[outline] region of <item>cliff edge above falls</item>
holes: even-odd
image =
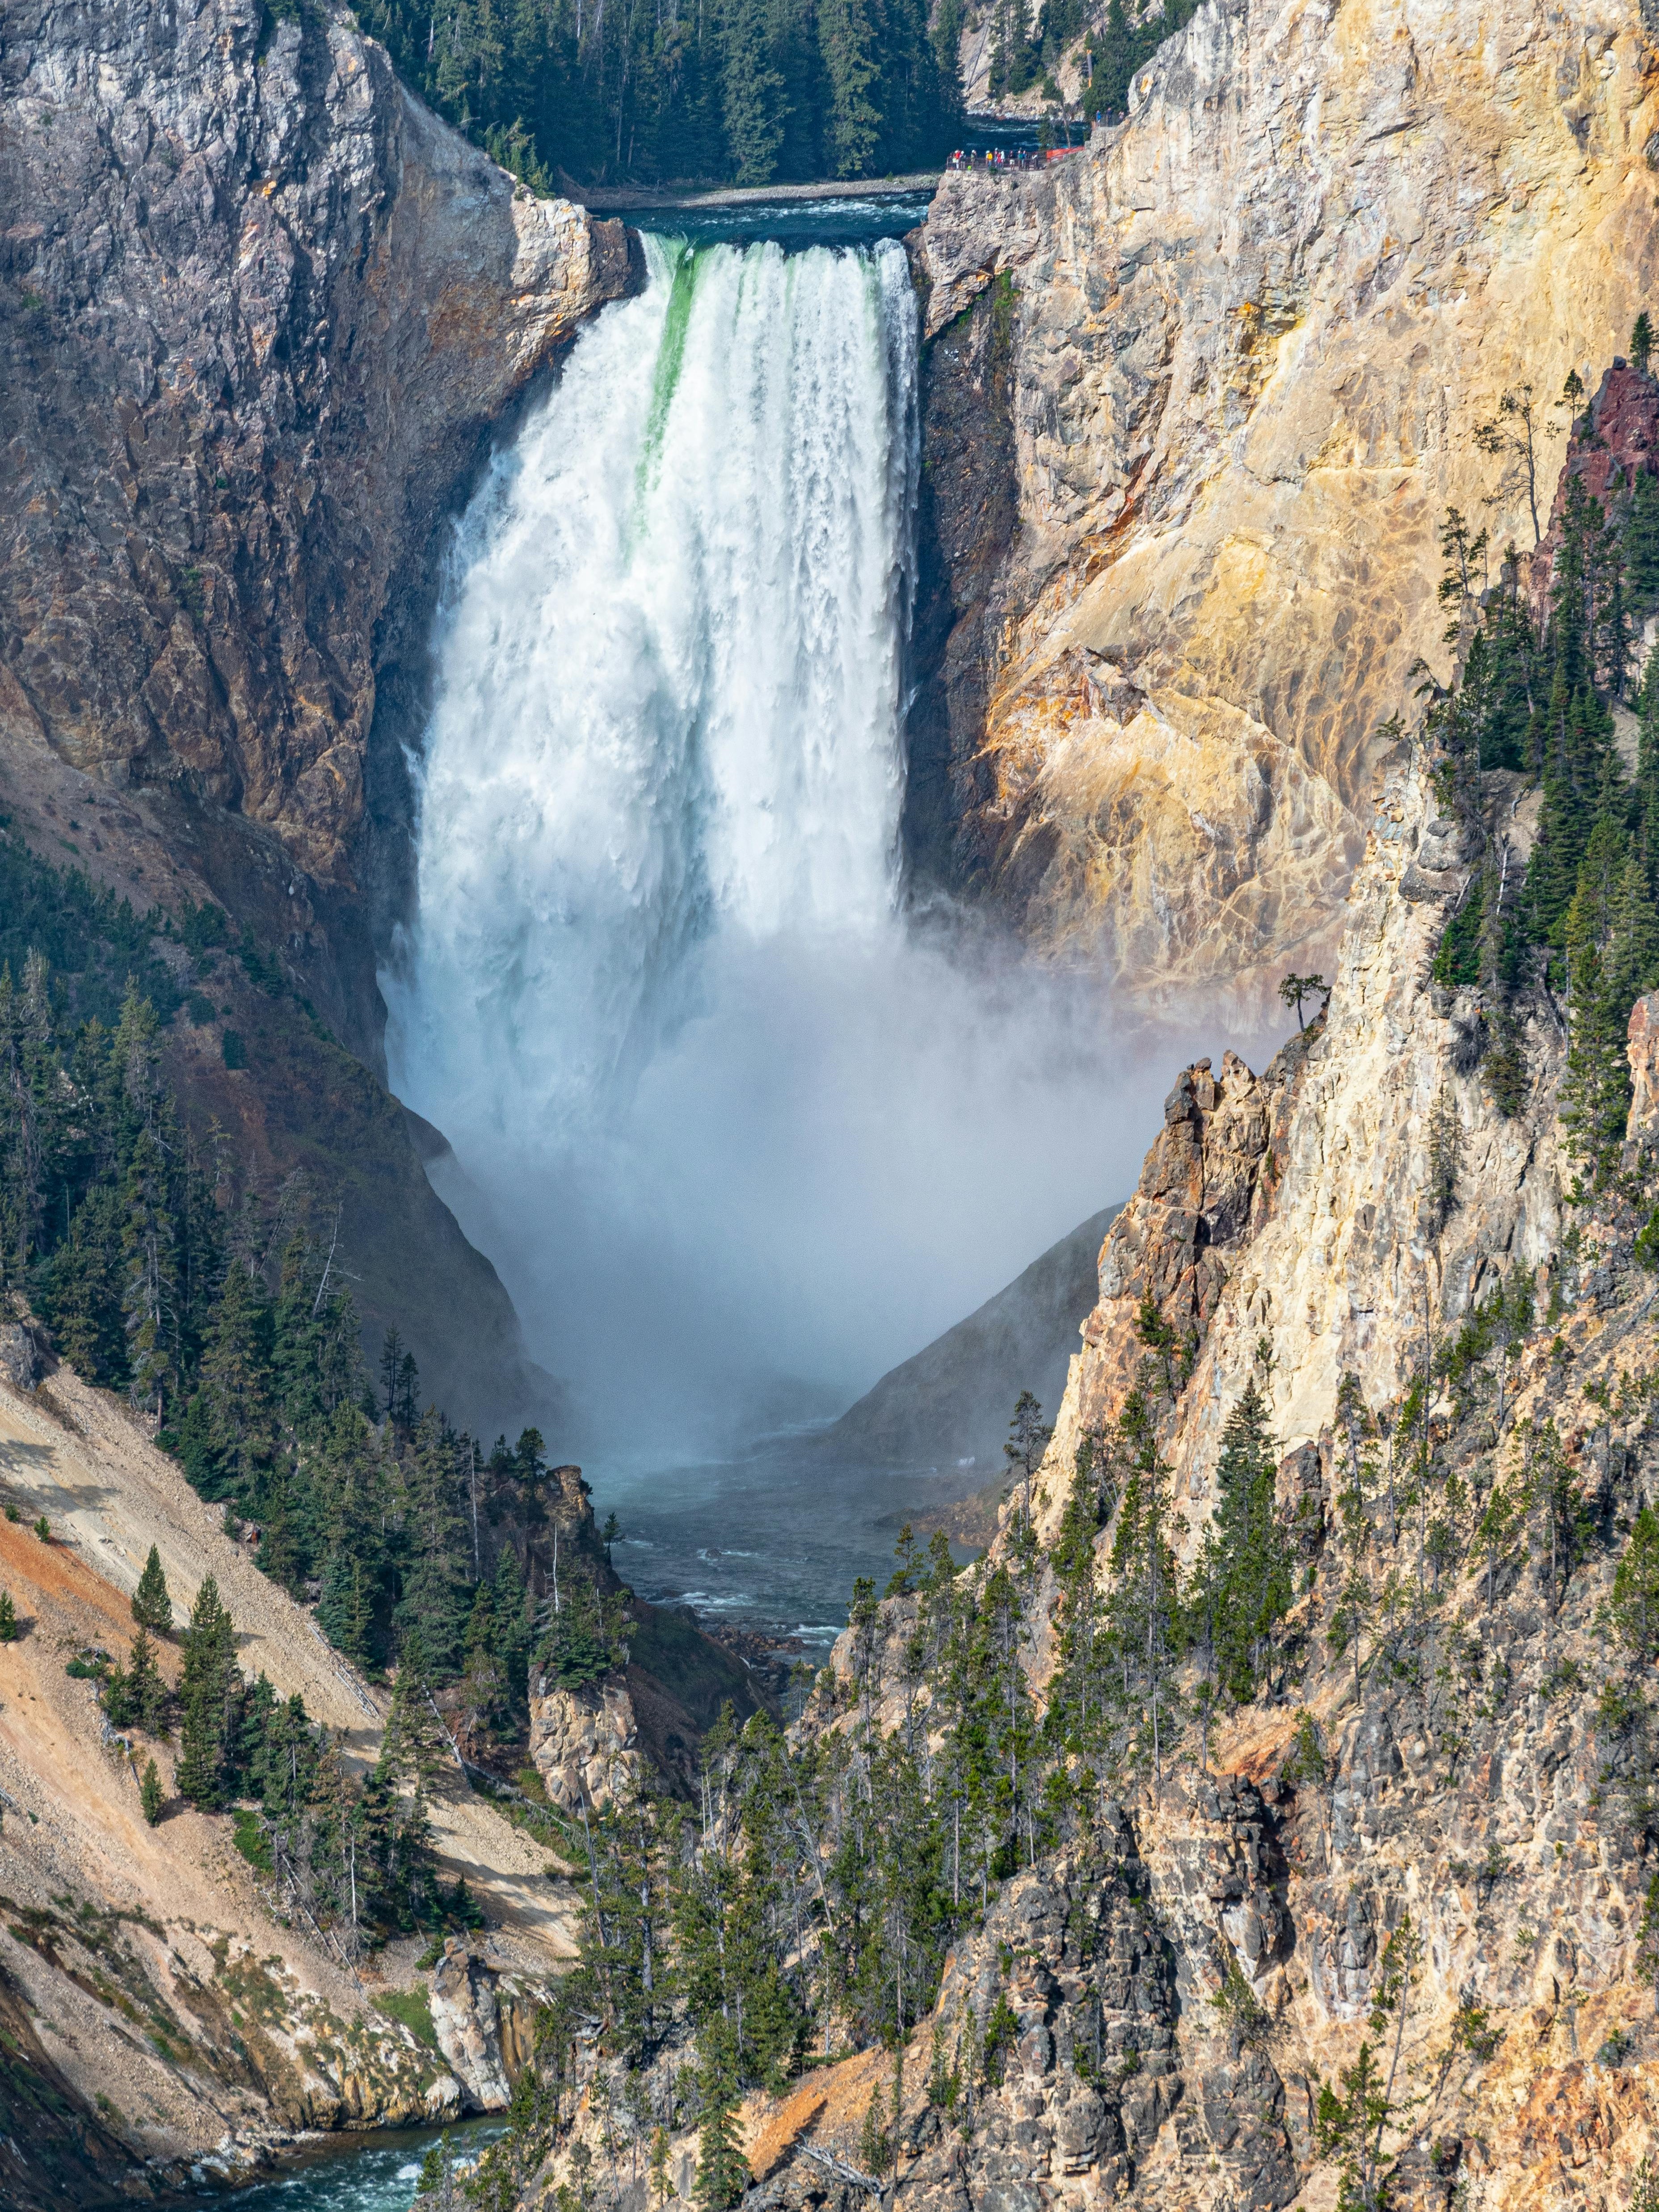
[[[1329,965],[1341,901],[1361,855],[1384,722],[1419,655],[1443,671],[1437,532],[1450,503],[1527,551],[1535,538],[1523,474],[1474,443],[1507,390],[1536,387],[1540,508],[1559,467],[1568,418],[1548,406],[1565,379],[1621,346],[1656,278],[1656,54],[1635,0],[1537,13],[1526,0],[1312,5],[1306,0],[1211,0],[1134,80],[1128,118],[1042,176],[947,175],[915,250],[926,302],[923,687],[914,726],[910,843],[927,869],[1004,903],[1039,941],[1104,955],[1129,999],[1254,1012],[1283,967]]]

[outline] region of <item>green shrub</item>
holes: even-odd
[[[435,2051],[439,2046],[431,2015],[428,1994],[423,1987],[408,1990],[378,1992],[373,2000],[375,2009],[410,2030],[422,2044]]]
[[[269,1837],[257,1813],[248,1808],[239,1808],[234,1814],[234,1841],[237,1849],[247,1862],[262,1874],[274,1875],[275,1868]]]

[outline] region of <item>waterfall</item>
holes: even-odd
[[[393,1085],[455,1147],[439,1187],[505,1275],[538,1357],[574,1382],[600,1431],[696,1443],[808,1406],[799,1390],[768,1399],[769,1377],[860,1385],[998,1282],[1102,1200],[1062,1136],[1035,1176],[1038,1209],[987,1193],[977,1238],[959,1222],[962,1197],[1016,1110],[1041,1144],[1052,1118],[1030,1104],[1056,1042],[1025,1033],[1009,1067],[996,1058],[1034,1003],[1018,978],[988,984],[918,942],[902,914],[902,690],[918,467],[916,311],[902,250],[686,249],[650,240],[648,285],[585,328],[557,383],[495,464],[459,527],[434,640],[438,683],[418,762],[416,916],[384,974]]]
[[[420,786],[418,922],[400,1054],[410,1098],[453,1136],[511,1143],[533,1118],[572,1132],[607,1121],[696,998],[699,948],[717,936],[868,931],[885,926],[895,902],[902,769],[898,715],[915,456],[915,315],[902,252],[784,254],[775,246],[691,253],[653,238],[648,288],[586,332],[553,398],[496,468],[463,523],[438,643],[441,671]]]

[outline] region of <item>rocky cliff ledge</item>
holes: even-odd
[[[886,1964],[901,1975],[904,1851],[939,1869],[931,1893],[956,1922],[936,1986],[883,2046],[839,1993],[813,2019],[811,2063],[750,2099],[729,2202],[741,2212],[1630,2212],[1642,2162],[1659,2151],[1659,2029],[1656,2029],[1659,1725],[1650,1688],[1659,1636],[1659,1000],[1638,999],[1628,1024],[1633,1090],[1624,1147],[1598,1189],[1575,1173],[1558,1117],[1565,1054],[1557,1001],[1541,975],[1512,1002],[1520,1077],[1498,1084],[1493,1004],[1432,979],[1437,945],[1482,860],[1528,842],[1512,774],[1489,770],[1451,820],[1420,745],[1390,758],[1356,879],[1328,1007],[1259,1075],[1232,1054],[1180,1071],[1139,1182],[1101,1249],[1098,1295],[1030,1500],[1013,1492],[987,1562],[921,1574],[912,1552],[880,1601],[867,1586],[793,1732],[792,1829],[744,1814],[743,1844],[775,1888],[779,1948],[792,1970],[812,1954],[799,1899],[820,1895],[830,1974],[854,1955],[836,1869],[865,1846],[813,1833],[800,1790],[836,1772],[873,1829],[889,1771],[923,1777],[873,1854],[899,1929]],[[603,2207],[635,2204],[617,2111],[646,2114],[678,2206],[705,2198],[714,2129],[687,2098],[690,2005],[629,2052],[621,2026],[586,2038],[564,2139],[518,2137],[545,2165],[514,2184],[521,2212],[591,2172]],[[994,1863],[957,1856],[975,1819],[963,1716],[991,1670],[1007,1727],[997,1782],[1048,1807]],[[750,1808],[769,1802],[726,1747],[703,1801],[705,1863],[732,1864],[711,1809],[716,1785]],[[1216,1565],[1239,1519],[1244,1454],[1258,1547],[1242,1599]],[[1220,1657],[1234,1604],[1245,1609],[1238,1669]],[[1260,1590],[1272,1579],[1283,1612],[1258,1638]],[[711,1996],[701,2052],[722,2032]]]
[[[1524,472],[1475,445],[1506,391],[1536,386],[1540,507],[1558,471],[1568,416],[1549,406],[1572,367],[1585,374],[1622,343],[1656,277],[1656,53],[1635,0],[1538,13],[1528,3],[1312,6],[1304,0],[1211,0],[1133,82],[1130,118],[1040,179],[947,176],[915,251],[927,302],[929,494],[911,845],[935,872],[999,897],[1039,939],[1103,949],[1128,991],[1158,1002],[1231,993],[1242,1012],[1283,966],[1328,960],[1337,907],[1361,854],[1382,722],[1419,654],[1441,665],[1437,532],[1449,502],[1527,551],[1535,541]]]
[[[1340,2177],[1322,2101],[1386,2004],[1389,1939],[1409,1922],[1422,1950],[1411,1972],[1397,2062],[1414,2101],[1389,2136],[1387,2204],[1623,2212],[1639,2161],[1659,2142],[1659,2050],[1653,2027],[1648,1739],[1635,1733],[1614,1633],[1613,1559],[1654,1487],[1655,1290],[1628,1243],[1655,1135],[1655,1004],[1632,1015],[1628,1191],[1593,1210],[1564,1203],[1555,1109],[1563,1048],[1541,993],[1526,1024],[1528,1095],[1507,1121],[1486,1096],[1475,1001],[1429,980],[1434,945],[1467,879],[1469,838],[1442,819],[1421,763],[1395,763],[1367,842],[1328,1011],[1259,1078],[1233,1055],[1182,1073],[1135,1193],[1103,1243],[1099,1291],[1033,1501],[1044,1595],[1025,1666],[1039,1698],[1057,1679],[1068,1604],[1057,1579],[1090,1457],[1158,1365],[1147,1318],[1169,1328],[1170,1424],[1161,1437],[1175,1554],[1194,1570],[1218,1492],[1223,1418],[1253,1382],[1265,1395],[1278,1447],[1277,1506],[1294,1552],[1301,1679],[1281,1682],[1095,1814],[1074,1844],[1016,1874],[974,1936],[957,1947],[906,2073],[901,2188],[915,2212],[1103,2205],[1329,2206]],[[876,1656],[848,1631],[803,1725],[848,1729],[850,1683],[877,1686],[881,1728],[916,1726],[908,1655],[923,1629],[918,1599],[885,1602]],[[1011,2058],[970,2124],[941,2115],[937,2081],[1001,2004]],[[1343,1609],[1372,1539],[1400,1565],[1363,1632]],[[784,2160],[761,2201],[805,2212],[826,2202],[823,2170]],[[1556,1552],[1540,1498],[1571,1497],[1578,1549]],[[1011,1563],[1028,1543],[1016,1497],[992,1555]],[[1535,1302],[1537,1324],[1504,1331],[1498,1290]],[[815,2137],[850,2156],[858,2105]],[[1505,835],[1506,778],[1488,784],[1489,834]],[[1110,1503],[1093,1553],[1103,1576],[1116,1531]],[[1395,1425],[1425,1362],[1435,1379]]]

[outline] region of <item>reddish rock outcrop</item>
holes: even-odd
[[[1540,622],[1547,614],[1570,481],[1581,481],[1586,494],[1605,506],[1632,488],[1638,471],[1659,471],[1659,379],[1638,370],[1622,359],[1615,359],[1584,413],[1576,421],[1557,484],[1547,530],[1530,563],[1528,581],[1534,614]]]
[[[1628,1026],[1627,1053],[1632,1073],[1632,1093],[1627,1122],[1627,1136],[1633,1139],[1648,1132],[1659,1111],[1659,997],[1650,995],[1638,999],[1632,1008]]]

